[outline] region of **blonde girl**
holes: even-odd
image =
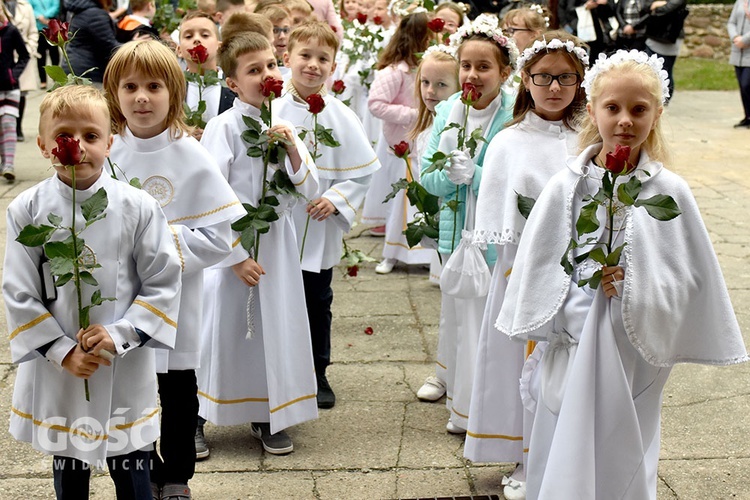
[[[501,332],[519,339],[547,339],[549,343],[537,366],[523,373],[530,403],[535,409],[528,456],[527,486],[528,498],[623,498],[656,499],[662,393],[671,368],[677,362],[726,365],[747,361],[747,354],[714,250],[687,182],[665,168],[668,158],[659,122],[668,90],[668,81],[660,59],[637,51],[618,51],[610,57],[601,56],[582,82],[589,99],[578,139],[583,150],[575,160],[560,158],[561,171],[548,182],[535,204],[526,223],[496,326]],[[634,169],[616,178],[616,186],[638,179],[642,185],[637,199],[645,201],[658,194],[672,196],[681,213],[670,220],[656,220],[642,207],[621,205],[612,225],[599,210],[597,230],[579,238],[573,228],[589,195],[596,195],[603,184],[605,156],[619,147],[629,147],[628,162]],[[604,243],[611,237],[614,246],[625,244],[619,263],[604,268],[585,253],[592,248],[569,248],[571,239],[591,238]],[[577,284],[602,269],[602,281],[597,288]],[[567,272],[559,262],[563,255],[576,263]]]
[[[471,85],[481,95],[467,111],[459,92],[437,106],[435,120],[428,145],[422,157],[422,171],[421,182],[428,191],[442,199],[438,250],[443,256],[443,262],[452,253],[459,241],[465,218],[464,204],[469,190],[474,194],[478,193],[487,143],[480,142],[473,156],[464,149],[458,149],[456,128],[446,129],[446,125],[467,123],[466,134],[481,127],[483,138],[488,142],[502,129],[512,116],[513,97],[501,92],[501,87],[509,76],[517,57],[517,50],[513,42],[500,31],[496,17],[480,15],[477,19],[458,30],[451,38],[451,44],[456,47],[459,60],[459,82],[462,86]],[[450,433],[464,433],[467,426],[473,372],[457,366],[457,359],[473,359],[486,297],[471,299],[459,299],[443,294],[436,368],[437,377],[447,383],[447,405],[451,415],[446,428]],[[430,170],[432,157],[437,150],[451,157],[444,169]],[[457,197],[458,205],[456,214],[447,203]],[[490,249],[486,257],[490,263],[494,262],[494,249]]]
[[[151,451],[151,487],[165,499],[189,492],[188,482],[194,474],[196,455],[194,439],[197,425],[198,409],[196,370],[199,365],[199,353],[203,289],[203,270],[221,261],[231,250],[232,236],[230,223],[244,214],[241,204],[211,156],[190,134],[189,128],[185,125],[183,107],[186,91],[186,82],[179,64],[173,52],[157,41],[134,41],[124,45],[114,54],[103,76],[103,85],[108,97],[115,135],[110,155],[112,174],[123,180],[139,179],[143,189],[159,202],[167,218],[182,265],[182,287],[176,346],[171,351],[157,350],[156,367],[162,413],[160,453]]]
[[[449,1],[438,4],[434,12],[434,17],[444,20],[444,31],[450,34],[454,34],[464,23],[467,15],[470,9],[469,5],[456,3]]]
[[[524,50],[535,38],[547,30],[549,25],[549,13],[546,8],[536,4],[527,7],[523,7],[511,10],[506,13],[502,20],[503,31],[512,37],[520,51]]]
[[[469,414],[469,425],[464,455],[475,462],[523,462],[528,433],[523,431],[524,417],[532,415],[524,411],[518,383],[526,356],[531,350],[526,344],[512,341],[495,330],[494,323],[502,305],[508,277],[511,272],[525,221],[517,208],[517,193],[536,199],[549,179],[564,167],[559,159],[576,153],[575,116],[585,107],[585,93],[581,85],[588,62],[586,47],[575,37],[563,31],[553,31],[539,37],[519,57],[520,83],[513,116],[507,127],[494,137],[487,149],[477,205],[477,218],[474,230],[476,243],[494,245],[498,254],[479,336]],[[525,486],[524,468],[519,466],[511,476],[504,478],[504,496],[512,500],[523,497]]]

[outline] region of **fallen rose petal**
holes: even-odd
[[[373,328],[368,326],[364,329],[364,333],[368,335],[373,335],[374,331]]]

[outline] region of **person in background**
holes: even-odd
[[[645,43],[646,37],[646,23],[650,14],[651,3],[646,0],[619,0],[614,7],[615,16],[619,25],[615,42],[616,49],[621,49],[628,50],[633,49],[645,51],[646,47]]]
[[[33,7],[25,0],[4,0],[4,6],[6,15],[19,31],[24,41],[25,46],[30,58],[38,58],[37,48],[39,40],[39,32],[35,20]],[[22,128],[22,122],[24,113],[27,91],[36,90],[39,88],[39,81],[37,77],[37,72],[32,64],[27,64],[20,76],[18,82],[20,92],[20,96],[16,128],[17,142],[24,142],[24,136]]]
[[[343,39],[343,34],[344,34],[340,16],[336,11],[333,0],[308,0],[308,3],[313,7],[313,13],[316,17],[330,26],[336,34],[340,43]]]
[[[67,46],[68,60],[63,61],[63,69],[68,72],[79,76],[87,70],[93,69],[85,75],[96,84],[101,85],[104,71],[112,54],[120,45],[116,38],[116,27],[114,21],[109,15],[110,0],[64,0],[64,4],[70,18],[69,33],[76,33]]]
[[[159,40],[159,33],[152,25],[152,20],[156,12],[155,0],[130,0],[130,6],[132,13],[123,17],[117,24],[117,39],[122,43],[132,40],[137,33],[144,33]]]
[[[47,27],[50,21],[57,18],[60,13],[61,0],[29,0],[34,12],[38,32]],[[47,76],[44,67],[47,62],[47,56],[49,55],[50,65],[54,66],[59,65],[60,59],[60,54],[58,48],[49,44],[43,36],[40,37],[37,49],[39,56],[37,60],[37,66],[42,89],[47,88]]]
[[[669,81],[669,96],[664,104],[668,104],[674,92],[674,86],[673,69],[684,38],[683,24],[688,12],[686,8],[687,0],[657,0],[651,4],[650,9],[651,13],[648,19],[646,30],[646,52],[650,54],[656,54],[664,60],[663,66],[668,75]]]
[[[734,66],[737,79],[739,84],[744,113],[744,118],[733,127],[738,128],[750,128],[750,49],[750,15],[750,11],[745,0],[736,0],[735,4],[727,24],[728,33],[732,44],[729,63]]]

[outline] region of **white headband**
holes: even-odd
[[[662,103],[666,102],[670,95],[668,74],[663,68],[663,59],[654,54],[649,57],[646,53],[634,49],[630,51],[620,50],[608,57],[604,54],[600,54],[597,60],[590,70],[588,70],[584,78],[582,85],[586,92],[587,98],[591,101],[591,88],[595,79],[623,62],[632,60],[637,63],[649,66],[661,81],[662,91]]]
[[[422,59],[426,58],[428,55],[433,54],[438,52],[442,52],[449,55],[455,59],[457,59],[457,52],[456,48],[449,45],[441,44],[435,44],[437,45],[432,45],[427,48],[422,57]]]
[[[517,60],[519,56],[519,51],[514,41],[510,38],[504,35],[498,25],[498,21],[496,17],[488,14],[481,14],[475,20],[460,27],[454,34],[449,37],[450,45],[458,49],[464,39],[475,34],[480,34],[487,37],[501,47],[505,48],[508,52],[510,61],[510,65],[514,70],[517,66]]]
[[[544,11],[541,5],[537,4],[533,4],[528,7],[528,8],[533,11],[537,13],[544,18],[545,22],[545,27],[549,28],[549,17],[544,15]]]
[[[564,49],[578,58],[586,69],[589,64],[589,57],[585,49],[581,47],[576,47],[574,42],[569,40],[565,42],[553,37],[550,41],[542,40],[538,40],[534,42],[532,46],[524,50],[517,62],[518,68],[523,68],[533,56],[539,53],[543,50],[549,51],[559,49]]]

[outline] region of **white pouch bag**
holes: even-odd
[[[577,24],[577,36],[582,40],[588,42],[596,40],[596,35],[594,27],[593,18],[591,12],[583,5],[575,8],[576,14],[578,19]]]

